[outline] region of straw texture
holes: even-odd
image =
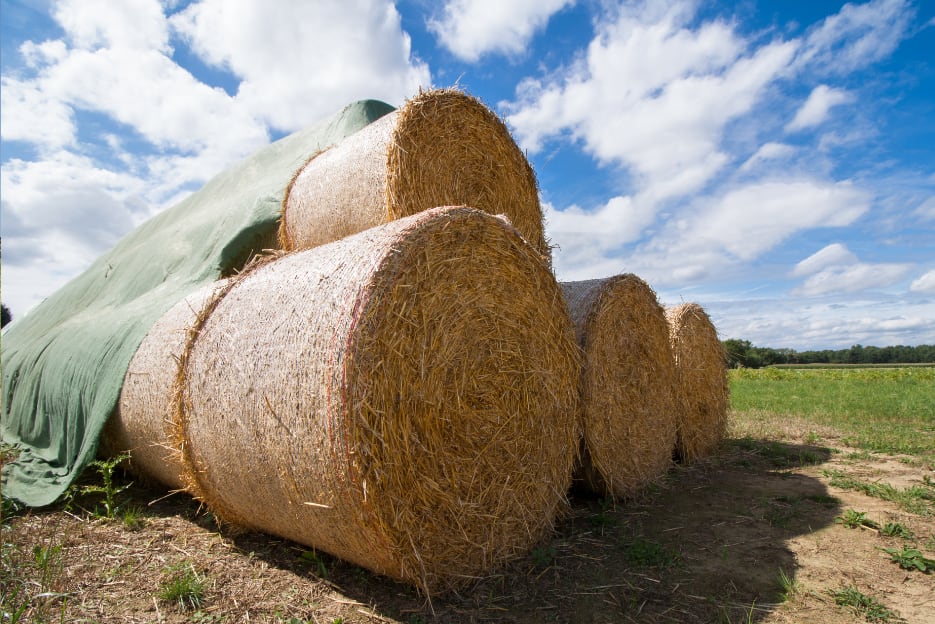
[[[682,462],[689,463],[714,453],[726,433],[729,404],[729,393],[725,357],[714,325],[702,307],[695,303],[686,303],[666,310],[671,345],[676,367],[679,400],[681,404],[677,421],[677,438],[676,455]]]
[[[227,285],[227,279],[200,288],[169,309],[150,329],[131,360],[121,391],[117,409],[106,424],[101,437],[101,454],[112,457],[128,451],[131,456],[129,467],[137,474],[176,489],[184,489],[183,470],[180,450],[171,443],[172,429],[172,415],[175,404],[174,386],[178,371],[179,359],[186,347],[189,332],[208,300]]]
[[[386,575],[413,583],[429,594],[458,585],[527,550],[550,529],[563,504],[577,450],[577,378],[580,362],[572,328],[558,285],[539,254],[504,220],[470,208],[438,208],[392,222],[324,246],[284,256],[248,272],[207,315],[185,359],[176,421],[193,492],[227,520],[304,543]]]
[[[668,328],[664,311],[651,287],[634,274],[624,274],[604,279],[562,283],[561,285],[584,357],[581,374],[579,411],[583,434],[581,461],[575,474],[591,491],[619,498],[630,497],[665,473],[670,468],[676,435],[675,367],[668,341]]]
[[[399,110],[387,115],[313,158],[297,174],[284,199],[280,234],[281,248],[289,250],[303,249],[330,242],[385,222],[437,206],[468,205],[493,214],[504,214],[541,255],[551,257],[545,234],[534,171],[501,120],[480,101],[454,88],[422,92]]]

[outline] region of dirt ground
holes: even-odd
[[[793,424],[765,434],[749,427],[735,429],[718,455],[691,466],[675,466],[663,482],[649,489],[639,500],[615,503],[573,490],[567,515],[557,523],[555,536],[518,561],[462,591],[427,600],[414,590],[319,552],[265,535],[222,531],[189,497],[134,485],[121,496],[142,508],[140,528],[90,517],[78,508],[31,512],[3,520],[4,569],[3,590],[8,610],[17,586],[45,594],[33,600],[21,621],[76,622],[272,622],[330,624],[389,622],[405,624],[492,622],[529,623],[682,622],[853,623],[871,620],[835,602],[830,592],[852,587],[893,611],[890,622],[935,623],[935,575],[901,569],[882,548],[912,546],[935,559],[935,466],[906,458],[858,453],[844,446],[833,431],[806,430]],[[914,514],[886,500],[830,485],[832,471],[864,482],[887,483],[899,489],[917,485],[932,494]],[[201,608],[184,610],[158,596],[176,565],[189,566],[206,581]],[[836,519],[852,508],[881,525],[895,521],[912,532],[913,538],[888,537],[871,528],[848,528]],[[37,552],[54,553],[39,564]]]

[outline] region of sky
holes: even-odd
[[[350,102],[372,97],[399,107],[424,88],[457,86],[480,99],[503,119],[536,172],[557,278],[566,282],[634,272],[652,286],[665,306],[694,301],[706,308],[721,337],[748,340],[757,346],[800,350],[935,343],[935,3],[928,0],[876,0],[848,3],[808,0],[710,2],[703,0],[399,0],[0,0],[0,296],[18,319],[143,222],[196,190],[220,171],[273,141],[332,115]]]

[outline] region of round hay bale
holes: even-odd
[[[666,316],[669,326],[670,342],[675,362],[679,400],[681,404],[677,421],[677,436],[676,455],[681,462],[689,463],[714,453],[726,434],[729,403],[729,392],[725,357],[716,329],[703,307],[695,303],[686,303],[666,309]]]
[[[609,278],[565,283],[561,285],[584,357],[580,379],[579,410],[583,433],[581,460],[575,476],[594,492],[618,498],[630,497],[663,475],[671,465],[676,436],[675,368],[668,340],[668,329],[664,310],[650,286],[634,274],[623,274]]]
[[[403,106],[312,158],[296,175],[285,194],[280,229],[281,248],[292,251],[327,243],[377,225],[438,206],[468,205],[493,214],[504,214],[540,254],[550,258],[534,171],[502,121],[478,100],[454,88],[422,92]]]
[[[469,208],[438,208],[389,223],[324,246],[286,255],[250,271],[217,303],[185,357],[177,424],[193,492],[225,520],[303,543],[386,575],[415,584],[428,594],[469,581],[505,560],[525,552],[550,529],[558,511],[564,507],[579,437],[576,420],[578,352],[559,286],[539,254],[503,219]]]
[[[222,280],[197,290],[169,309],[152,327],[144,338],[130,362],[121,390],[117,408],[102,431],[101,444],[102,454],[112,457],[129,451],[131,457],[128,467],[137,474],[175,489],[184,489],[181,451],[170,442],[173,431],[172,418],[176,400],[174,389],[178,372],[179,360],[188,342],[190,329],[194,326],[209,300],[229,285],[229,280]]]

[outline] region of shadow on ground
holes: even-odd
[[[556,535],[520,560],[460,592],[433,598],[431,606],[415,590],[334,558],[261,535],[249,534],[233,537],[236,547],[311,580],[323,580],[344,596],[385,617],[410,624],[430,622],[681,622],[756,622],[782,600],[782,592],[795,578],[796,564],[785,540],[830,525],[841,508],[819,480],[796,473],[795,468],[823,463],[831,457],[828,448],[747,438],[729,440],[717,456],[690,466],[675,466],[663,482],[649,489],[641,499],[617,504],[586,493],[572,492],[570,511],[556,526]]]

